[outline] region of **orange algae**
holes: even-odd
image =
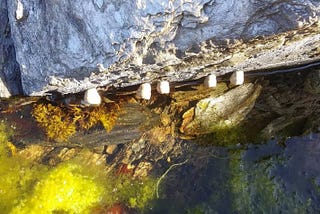
[[[40,103],[42,104],[38,104],[34,105],[33,112],[32,114],[37,122],[38,122],[39,126],[44,129],[48,138],[57,140],[58,141],[64,141],[66,140],[72,135],[76,132],[76,127],[74,122],[68,113],[65,112],[61,107],[52,105],[53,104],[46,104]]]
[[[74,120],[79,125],[80,129],[84,129],[86,130],[91,128],[96,125],[100,122],[103,125],[107,132],[111,131],[116,122],[116,120],[120,112],[121,112],[120,105],[115,103],[110,103],[106,104],[106,103],[96,107],[83,108],[77,107],[74,106],[70,108],[70,111],[73,116]]]
[[[72,106],[68,107],[64,106],[55,106],[49,103],[34,104],[32,115],[38,123],[40,127],[44,130],[48,138],[55,140],[58,142],[65,141],[71,136],[78,130],[87,130],[91,128],[100,123],[101,123],[107,132],[110,132],[116,122],[118,116],[121,111],[120,104],[112,103],[104,103],[99,106],[93,107],[87,107],[85,108],[77,106]]]

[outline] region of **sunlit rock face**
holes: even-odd
[[[69,0],[49,1],[23,0],[15,1],[9,0],[7,4],[11,33],[16,51],[16,59],[20,65],[21,79],[24,93],[28,95],[42,95],[49,90],[57,90],[63,93],[72,93],[103,85],[112,85],[119,87],[134,85],[164,76],[175,80],[193,78],[189,75],[180,76],[173,73],[160,74],[156,72],[170,65],[181,63],[184,57],[199,53],[201,49],[200,43],[209,39],[220,41],[227,39],[247,39],[262,35],[269,35],[297,28],[304,22],[313,23],[320,14],[320,2],[315,0],[289,1],[271,0],[195,0],[191,1],[179,0],[108,0],[74,1]],[[117,68],[108,73],[103,72],[97,68],[97,64],[101,64],[106,68]]]

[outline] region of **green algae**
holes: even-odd
[[[232,127],[221,125],[222,126],[217,126],[211,134],[208,134],[203,136],[196,140],[201,144],[204,145],[225,146],[233,146],[239,144],[245,144],[258,137],[249,134],[245,126],[239,125]]]
[[[127,176],[117,176],[112,173],[106,174],[101,166],[86,165],[82,157],[77,157],[69,161],[60,164],[53,168],[45,165],[33,162],[22,157],[10,147],[10,132],[6,125],[2,122],[0,126],[0,208],[1,212],[6,213],[87,213],[91,213],[93,208],[101,206],[110,206],[115,203],[119,202],[127,205],[128,207],[135,208],[141,211],[145,210],[150,201],[155,197],[155,192],[156,180],[151,178],[134,179]]]
[[[151,178],[133,179],[125,175],[123,175],[113,179],[111,178],[107,179],[109,184],[106,190],[109,194],[104,197],[103,201],[107,204],[112,204],[116,202],[124,203],[129,207],[138,209],[142,211],[148,208],[148,202],[155,198],[155,194],[156,180]]]
[[[35,183],[37,179],[41,177],[41,173],[47,169],[44,167],[33,166],[30,162],[14,156],[14,151],[10,147],[9,139],[13,132],[13,130],[7,127],[3,120],[0,124],[0,184],[0,210],[4,213],[9,213],[12,207],[16,206],[19,202],[19,200],[27,197],[30,192],[30,187]],[[37,175],[33,174],[37,171]]]
[[[293,213],[309,213],[311,205],[310,199],[304,202],[299,198],[299,195],[286,192],[283,188],[283,184],[280,180],[276,180],[270,173],[273,166],[280,162],[276,157],[271,157],[259,162],[259,164],[250,164],[242,158],[243,151],[233,151],[232,159],[229,161],[230,173],[229,183],[232,194],[232,212],[239,213],[280,213],[284,212]]]

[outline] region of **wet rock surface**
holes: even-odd
[[[19,148],[27,148],[31,145],[52,149],[57,148],[79,151],[83,148],[89,149],[93,153],[103,154],[106,161],[115,167],[122,163],[135,166],[139,165],[140,161],[146,161],[153,164],[160,163],[168,158],[172,159],[184,157],[184,148],[188,143],[182,139],[194,138],[194,135],[206,136],[212,132],[212,136],[207,138],[210,144],[224,145],[221,143],[229,139],[233,145],[255,141],[256,135],[261,134],[267,139],[280,135],[289,136],[303,134],[319,130],[318,109],[320,99],[318,95],[312,94],[305,90],[304,84],[309,81],[313,73],[318,73],[318,69],[290,74],[278,74],[265,79],[259,78],[259,83],[250,83],[230,89],[225,83],[219,83],[217,88],[210,89],[195,85],[182,87],[177,91],[167,95],[160,95],[149,101],[131,101],[122,107],[122,111],[114,126],[109,133],[100,125],[96,126],[87,130],[78,131],[65,142],[57,142],[48,139],[43,131],[39,128],[30,114],[31,108],[30,103],[34,105],[37,100],[24,101],[17,100],[14,105],[4,105],[1,118],[9,123],[16,133],[13,140]],[[198,124],[193,125],[190,132],[181,133],[181,127],[187,127],[183,118],[190,108],[198,108],[205,113],[191,115],[187,124]],[[42,159],[49,154],[53,159],[61,152],[57,152],[44,152]],[[208,99],[215,100],[215,105],[198,105]],[[247,132],[237,130],[238,125],[243,127]],[[226,126],[225,121],[232,122],[231,127]],[[121,145],[111,149],[116,143]],[[60,155],[63,162],[64,155]],[[216,129],[210,129],[214,125]],[[200,130],[199,124],[203,126]],[[238,100],[236,103],[231,100]],[[244,99],[235,99],[240,97]]]
[[[190,109],[183,114],[183,121],[180,130],[183,133],[190,135],[208,134],[222,127],[233,127],[239,124],[246,116],[250,112],[254,105],[256,100],[260,94],[262,87],[258,84],[248,83],[231,90],[222,95],[218,97],[210,97],[199,101],[196,106]]]
[[[211,1],[201,0],[189,2],[185,1],[95,1],[82,2],[60,1],[21,1],[2,1],[3,5],[7,5],[11,34],[16,52],[16,59],[19,64],[23,89],[25,95],[44,95],[47,91],[57,90],[62,93],[75,93],[96,86],[108,86],[123,87],[161,79],[172,81],[180,81],[199,78],[212,72],[216,71],[220,74],[231,72],[237,69],[247,70],[266,69],[278,66],[287,66],[319,59],[318,38],[318,26],[314,26],[319,16],[319,2],[310,0],[300,1],[234,1]],[[296,29],[310,26],[309,30],[301,30],[269,38],[261,38],[251,42],[239,42],[232,39],[246,40],[263,35],[271,35]],[[10,43],[5,41],[5,45]]]

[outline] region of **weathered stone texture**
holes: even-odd
[[[191,1],[181,0],[89,0],[83,1],[59,0],[7,0],[10,22],[16,53],[16,58],[20,66],[23,89],[26,95],[41,95],[50,90],[57,90],[63,93],[78,92],[94,86],[98,86],[110,84],[119,87],[137,84],[147,80],[164,77],[171,79],[172,74],[162,75],[155,73],[169,65],[181,64],[186,56],[198,54],[200,50],[199,44],[206,40],[221,41],[227,39],[248,39],[261,35],[268,35],[294,29],[304,24],[316,23],[320,13],[320,2],[314,0],[290,1],[274,0],[195,0]],[[106,68],[110,68],[108,73],[98,71],[97,64],[102,64]],[[192,78],[192,75],[184,75],[182,80]]]
[[[12,95],[21,94],[22,90],[20,80],[19,64],[16,62],[14,45],[11,36],[10,27],[8,18],[8,14],[6,1],[0,1],[0,97],[8,97]]]

